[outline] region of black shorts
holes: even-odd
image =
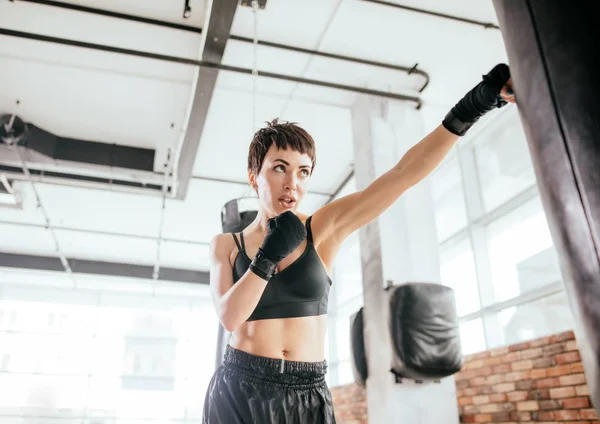
[[[335,420],[331,393],[325,381],[327,361],[317,362],[283,361],[283,360],[253,355],[227,345],[223,362],[216,370],[209,384],[204,403],[203,424],[274,424],[279,423],[292,424],[334,424]]]

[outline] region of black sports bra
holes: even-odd
[[[278,318],[289,318],[321,315],[327,313],[329,291],[332,283],[314,247],[310,227],[311,216],[306,220],[307,238],[307,245],[300,257],[287,267],[273,276],[267,285],[261,297],[257,306],[247,321]],[[245,274],[249,267],[251,260],[246,253],[244,244],[243,233],[240,233],[241,246],[235,234],[232,234],[239,251],[234,263],[233,272],[234,284]]]

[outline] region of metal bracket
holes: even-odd
[[[242,0],[241,2],[241,6],[251,7],[252,9],[252,4],[253,0]],[[267,0],[258,0],[258,8],[261,9],[265,9],[266,7]]]

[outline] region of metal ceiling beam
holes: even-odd
[[[143,23],[167,28],[199,33],[203,32],[201,28],[147,18],[100,9],[83,6],[74,4],[48,0],[17,0],[22,2],[33,3],[48,6],[71,10],[108,17],[121,19],[129,21]]]
[[[430,81],[429,75],[424,71],[417,69],[417,65],[410,67],[395,65],[387,63],[366,60],[337,54],[329,53],[292,46],[266,41],[257,40],[257,44],[262,46],[312,55],[345,61],[360,64],[388,69],[401,72],[405,72],[409,75],[422,75],[425,79],[425,83],[418,92],[422,92],[428,85]],[[183,25],[162,21],[150,19],[93,8],[55,1],[45,0],[18,0],[27,2],[56,7],[109,17],[121,19],[134,22],[139,22],[167,28],[197,33],[202,34],[202,28]],[[246,43],[254,43],[251,38],[234,35],[230,35],[228,39]]]
[[[70,266],[74,274],[89,274],[109,276],[137,278],[152,280],[153,266],[96,261],[72,258],[67,258]],[[0,267],[37,270],[64,272],[64,269],[58,257],[52,257],[9,253],[7,252],[0,252]],[[204,271],[197,271],[174,268],[162,268],[160,269],[159,280],[183,282],[209,285],[210,281],[209,273]]]
[[[470,24],[474,25],[481,26],[487,29],[499,29],[498,25],[492,23],[488,23],[460,17],[446,14],[423,9],[416,8],[399,4],[386,1],[378,0],[361,0],[363,1],[372,3],[384,6],[405,10],[417,13],[424,14],[436,17]]]
[[[204,43],[200,62],[212,62],[216,67],[210,68],[201,65],[198,72],[191,106],[189,110],[187,126],[184,132],[183,141],[176,158],[175,170],[177,187],[175,193],[177,199],[184,199],[187,193],[188,186],[192,176],[193,167],[199,147],[200,141],[219,72],[219,67],[221,63],[239,0],[208,0],[211,5],[203,35]]]
[[[176,63],[198,66],[201,68],[207,68],[215,71],[224,70],[249,75],[253,75],[253,69],[243,68],[184,58],[139,51],[72,40],[0,28],[0,35],[11,36],[21,38],[91,49],[140,57]],[[276,79],[341,90],[395,100],[412,102],[416,104],[416,108],[420,109],[422,102],[418,97],[364,88],[293,76],[261,71],[257,71],[258,76]]]

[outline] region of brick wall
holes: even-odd
[[[489,423],[588,424],[600,424],[595,411],[591,405],[582,365],[573,332],[566,332],[552,336],[466,356],[463,368],[455,377],[461,423]],[[338,424],[363,424],[367,422],[366,391],[354,384],[331,388]]]
[[[355,384],[348,385],[331,388],[337,424],[367,424],[367,409],[366,390]]]
[[[544,422],[548,424],[570,422],[577,423],[600,424],[595,411],[591,405],[582,365],[573,332],[566,332],[552,336],[467,356],[462,370],[455,376],[461,423]]]

